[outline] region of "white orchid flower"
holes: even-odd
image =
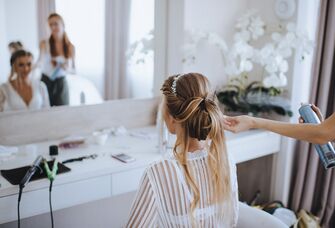
[[[276,42],[280,42],[283,38],[282,34],[278,33],[279,32],[275,32],[271,34],[271,36],[272,40]]]
[[[262,48],[261,49],[259,52],[259,56],[260,64],[262,64],[262,65],[269,60],[270,56],[275,52],[275,48],[273,44],[269,43],[267,44]]]
[[[237,20],[236,26],[235,27],[239,29],[245,29],[249,26],[251,21],[251,17],[255,15],[256,13],[257,15],[257,10],[253,9],[252,9],[250,10],[249,10],[243,15],[238,19]]]
[[[279,71],[285,73],[288,71],[288,62],[286,60],[282,60],[279,64]]]
[[[234,48],[237,54],[242,58],[247,59],[245,58],[250,58],[252,57],[254,52],[254,48],[252,46],[245,42],[241,41],[234,43]]]
[[[276,73],[278,71],[278,67],[274,59],[272,57],[270,61],[270,58],[269,61],[266,63],[265,68],[266,71],[271,74]]]
[[[271,74],[273,75],[268,76],[263,79],[263,84],[264,86],[269,88],[272,87],[276,87],[277,85],[277,76],[275,74]]]
[[[247,42],[250,41],[251,37],[251,33],[250,32],[246,30],[243,30],[235,34],[234,39],[234,40],[238,42],[242,40],[243,41]]]
[[[279,76],[275,74],[271,74],[271,75],[264,78],[263,80],[263,84],[264,86],[269,88],[270,87],[283,87],[287,85],[287,79],[285,75],[283,74],[279,74]]]
[[[251,18],[251,23],[249,29],[251,33],[253,39],[255,40],[264,35],[264,27],[265,23],[263,21],[259,16],[256,16]]]
[[[251,61],[244,59],[242,61],[241,59],[239,70],[241,72],[249,72],[253,69],[253,65]]]
[[[279,82],[280,82],[278,86],[279,87],[285,87],[287,84],[287,78],[285,74],[284,73],[280,73],[279,76]]]

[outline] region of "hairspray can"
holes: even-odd
[[[314,145],[319,156],[325,168],[327,169],[335,166],[335,152],[334,148],[330,142],[327,143],[322,145],[318,145],[316,144]],[[313,110],[310,104],[305,104],[307,105],[302,105],[299,109],[299,113],[306,123],[319,124],[320,120],[316,114]]]

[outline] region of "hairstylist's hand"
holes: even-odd
[[[313,104],[312,107],[313,110],[317,115],[321,122],[325,119],[324,118],[319,108]],[[299,123],[304,123],[304,121],[302,117],[300,115],[299,119]]]
[[[252,117],[245,115],[241,115],[243,116],[239,116],[233,117],[225,116],[223,123],[225,130],[232,131],[230,132],[236,133],[248,130],[253,127],[253,122]]]

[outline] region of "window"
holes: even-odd
[[[148,34],[154,30],[154,0],[131,0],[130,18],[129,33],[129,45],[143,38],[148,37]],[[154,69],[154,66],[153,49],[150,55],[146,55],[144,63],[136,64],[128,64],[128,71],[130,78],[132,82],[132,93],[133,97],[139,98],[152,97],[153,95]]]
[[[65,29],[71,41],[76,46],[76,66],[77,74],[88,79],[94,83],[102,95],[104,94],[104,80],[105,35],[105,0],[56,0],[56,11],[64,18],[65,24]],[[129,45],[146,37],[154,30],[154,0],[130,0],[130,10],[129,33],[128,41]],[[145,62],[138,64],[127,64],[127,70],[128,76],[131,81],[131,96],[137,98],[152,97],[153,93],[154,69],[153,49],[150,54],[145,56]]]

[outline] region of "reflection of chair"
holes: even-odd
[[[69,104],[71,105],[92,104],[102,103],[104,101],[103,100],[99,92],[96,88],[92,82],[85,78],[77,75],[69,75],[66,77],[67,79],[69,90]]]

